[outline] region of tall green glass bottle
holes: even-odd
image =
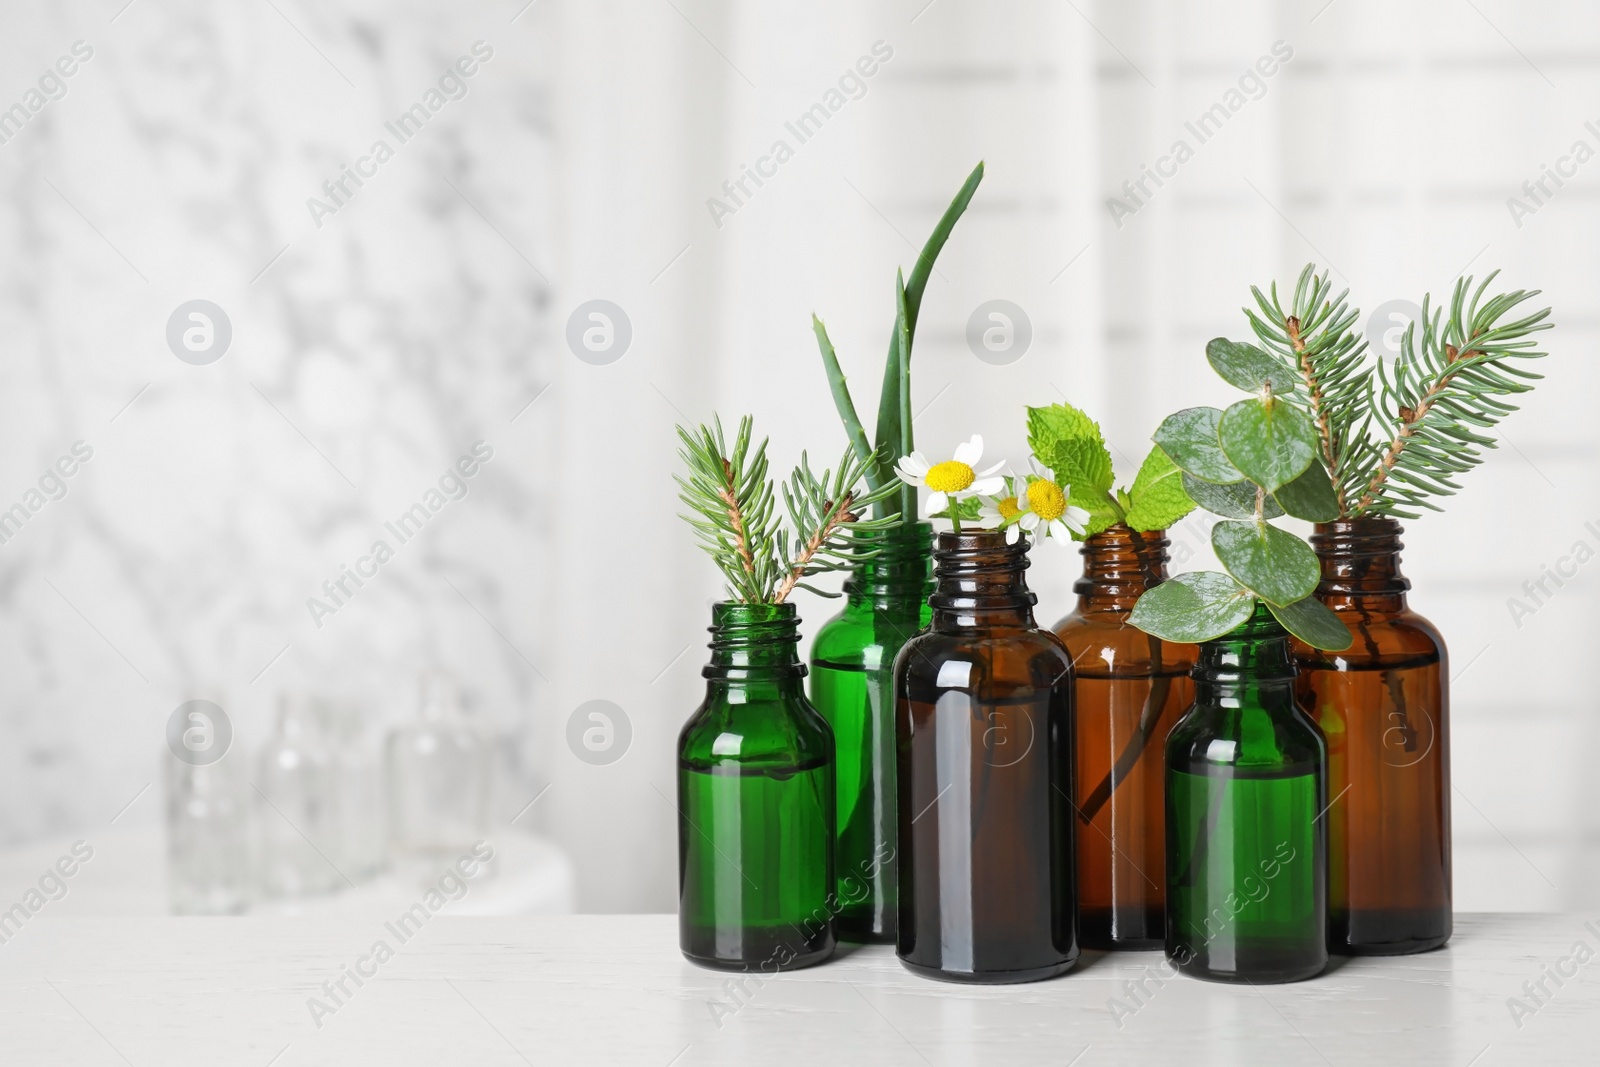
[[[902,645],[930,622],[932,611],[927,599],[932,590],[932,526],[927,523],[909,523],[859,539],[879,554],[858,564],[844,588],[848,598],[843,611],[820,629],[812,648],[811,700],[832,728],[835,739],[838,831],[834,855],[838,900],[837,933],[840,940],[871,943],[895,942],[897,898],[894,660]]]
[[[1201,979],[1263,983],[1295,981],[1315,976],[1326,967],[1326,746],[1320,731],[1295,703],[1296,670],[1285,631],[1259,602],[1251,619],[1229,634],[1201,645],[1195,672],[1195,704],[1173,728],[1167,743],[1167,854],[1166,953],[1181,972]]]
[[[825,960],[835,949],[832,842],[835,829],[834,745],[829,727],[807,700],[801,684],[807,670],[797,657],[799,622],[794,604],[714,604],[710,664],[704,668],[707,696],[680,733],[678,755],[680,946],[691,961],[720,969],[778,971],[808,966]]]

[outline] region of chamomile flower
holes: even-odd
[[[980,522],[987,527],[1004,530],[1008,544],[1015,544],[1022,532],[1018,521],[1024,513],[1019,505],[1015,487],[1020,480],[1008,476],[1006,486],[996,495],[984,501],[980,509]]]
[[[1023,530],[1038,537],[1052,537],[1060,541],[1070,540],[1072,533],[1082,533],[1091,515],[1086,510],[1068,503],[1070,487],[1058,485],[1035,461],[1034,466],[1035,474],[1029,478],[1026,489],[1016,497],[1016,503],[1022,514],[1017,523]]]
[[[994,475],[1004,466],[1003,461],[981,472],[975,468],[982,457],[983,445],[981,436],[974,435],[969,441],[957,447],[951,460],[931,464],[923,453],[915,451],[899,460],[895,473],[905,484],[927,488],[931,491],[927,501],[925,514],[931,516],[945,511],[953,501],[972,497],[993,495],[1004,487],[1004,480]]]

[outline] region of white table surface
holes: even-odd
[[[1583,941],[1600,948],[1583,915],[1459,915],[1450,947],[1422,956],[1341,961],[1318,981],[1253,989],[1171,979],[1118,1028],[1107,1002],[1159,961],[1157,953],[1087,954],[1076,971],[1057,980],[1020,986],[972,987],[923,981],[902,970],[888,948],[850,949],[825,965],[769,980],[730,1016],[713,1022],[711,1001],[730,1006],[723,974],[693,967],[678,954],[673,916],[574,916],[509,919],[436,916],[368,980],[318,1029],[306,999],[387,934],[382,917],[98,918],[51,916],[46,908],[0,950],[0,1064],[230,1066],[437,1064],[740,1065],[1109,1064],[1439,1064],[1453,1067],[1600,1062],[1600,959],[1592,960],[1518,1030],[1505,1002]]]

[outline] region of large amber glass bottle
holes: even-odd
[[[681,949],[691,961],[718,968],[769,972],[803,967],[825,960],[834,951],[832,841],[834,830],[833,744],[830,730],[805,697],[801,684],[807,668],[797,660],[798,619],[793,605],[724,603],[714,605],[710,664],[705,669],[707,696],[679,734],[678,767]]]
[[[1075,676],[1077,863],[1080,940],[1084,947],[1100,949],[1152,949],[1162,947],[1164,936],[1165,858],[1164,751],[1169,730],[1193,701],[1192,670],[1196,646],[1166,642],[1129,625],[1128,616],[1142,592],[1166,579],[1168,540],[1162,532],[1137,532],[1120,523],[1087,539],[1081,548],[1085,570],[1073,589],[1080,595],[1076,609],[1053,628],[1072,654]]]
[[[1351,629],[1355,640],[1346,652],[1324,652],[1296,643],[1300,700],[1321,725],[1329,748],[1330,945],[1335,952],[1351,954],[1403,954],[1443,946],[1452,933],[1452,905],[1447,657],[1444,643],[1432,624],[1407,608],[1408,583],[1399,570],[1401,524],[1390,518],[1365,518],[1318,524],[1311,540],[1323,567],[1318,595]]]
[[[1295,669],[1286,632],[1259,602],[1252,617],[1231,633],[1203,644],[1195,671],[1195,704],[1172,729],[1167,746],[1167,954],[1183,974],[1210,980],[1257,983],[1297,981],[1317,975],[1327,964],[1325,785],[1326,748],[1320,733],[1295,700]]]
[[[1047,978],[1069,970],[1080,955],[1075,928],[1072,671],[1070,655],[1057,637],[1036,627],[1025,577],[1028,542],[1009,544],[999,531],[941,532],[935,552],[936,577],[931,628],[906,643],[895,662],[900,882],[897,954],[907,969],[927,977],[978,983],[1021,982]]]
[[[842,612],[823,626],[812,645],[811,700],[832,728],[835,739],[838,831],[835,848],[839,938],[844,941],[894,943],[896,915],[896,796],[893,667],[900,648],[929,622],[933,531],[928,523],[910,523],[859,538],[876,554],[857,565],[844,587],[848,598]]]

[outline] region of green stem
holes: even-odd
[[[900,381],[903,387],[898,390],[900,395],[899,446],[901,456],[909,455],[913,449],[911,395],[909,384],[909,366],[911,339],[907,299],[902,272],[897,270],[896,285],[897,298],[896,353]],[[916,522],[916,489],[906,485],[902,494],[901,507],[902,521],[908,523]]]

